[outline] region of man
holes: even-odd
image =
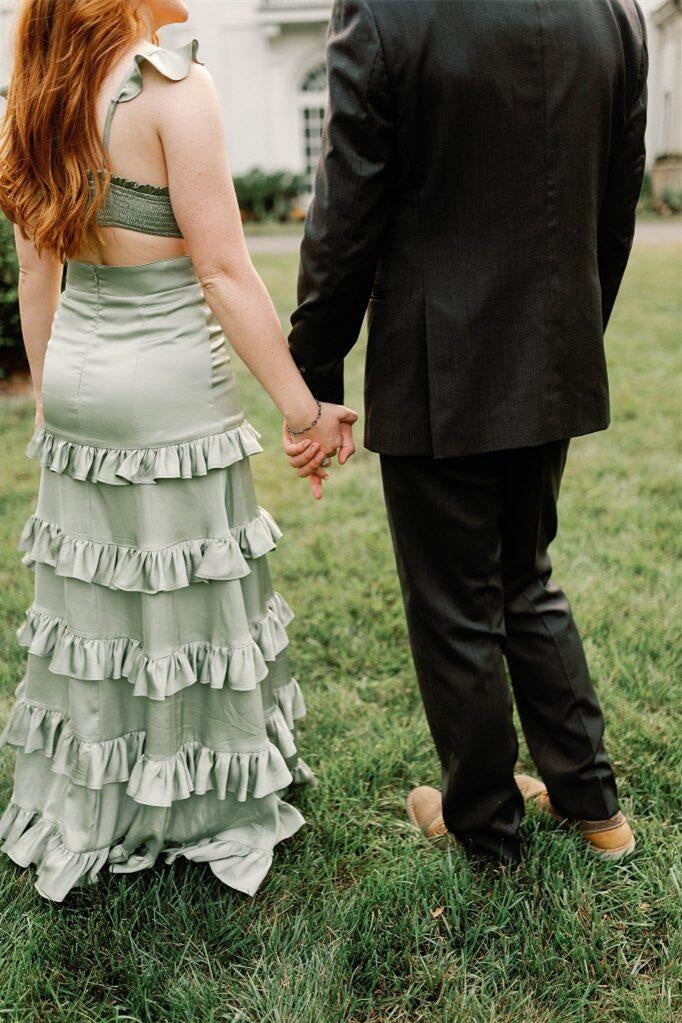
[[[343,359],[355,342],[367,305],[369,326],[366,378],[366,447],[380,453],[384,488],[417,675],[442,769],[442,794],[423,785],[408,796],[409,818],[429,837],[449,832],[465,845],[513,863],[519,858],[519,827],[526,797],[557,816],[577,822],[590,848],[604,856],[619,857],[634,849],[634,836],[619,809],[614,775],[602,743],[603,719],[567,599],[552,579],[548,548],[557,530],[557,500],[570,438],[607,428],[609,407],[603,337],[629,255],[644,164],[647,55],[642,14],[631,0],[337,0],[331,17],[328,51],[330,97],[323,151],[301,252],[298,308],[292,317],[291,350],[318,400],[343,402]],[[518,749],[502,656],[506,658],[523,730],[544,783],[513,773]]]

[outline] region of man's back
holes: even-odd
[[[641,17],[631,0],[336,0],[329,37],[330,104],[325,142],[302,248],[298,309],[292,317],[291,349],[318,399],[341,400],[344,356],[355,342],[370,294],[366,383],[367,445],[381,453],[381,472],[414,663],[441,771],[441,791],[419,785],[408,796],[409,820],[429,837],[451,832],[461,844],[513,864],[519,857],[524,798],[514,776],[518,747],[502,658],[506,659],[520,720],[542,782],[525,778],[525,790],[542,796],[560,817],[580,822],[581,832],[598,855],[620,858],[634,849],[634,834],[619,809],[617,785],[603,742],[604,720],[568,600],[553,577],[549,549],[558,529],[557,501],[571,436],[605,427],[609,419],[603,333],[627,261],[644,161],[646,53]]]
[[[608,424],[608,392],[602,335],[627,259],[643,165],[645,50],[642,19],[633,0],[347,0],[336,5],[330,36],[330,119],[327,131],[327,158],[322,162],[303,252],[300,307],[294,318],[292,345],[296,358],[319,373],[320,386],[338,387],[338,362],[318,358],[326,344],[331,355],[345,354],[353,342],[373,282],[366,388],[368,446],[383,453],[453,455],[535,444],[600,429]]]

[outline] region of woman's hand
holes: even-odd
[[[38,429],[38,427],[42,424],[44,417],[43,410],[43,406],[42,399],[36,397],[36,407],[34,423],[34,429]]]
[[[329,478],[329,473],[322,466],[322,461],[328,461],[329,457],[316,441],[304,440],[296,442],[290,436],[286,422],[283,425],[283,447],[292,467],[296,470],[298,475],[308,476],[313,497],[318,500],[323,497],[323,482]]]
[[[323,483],[330,475],[324,470],[333,457],[338,455],[339,464],[344,465],[355,452],[355,446],[352,433],[352,426],[358,419],[357,413],[345,406],[321,403],[321,413],[316,424],[301,437],[291,436],[287,422],[283,423],[283,446],[292,466],[300,477],[310,479],[312,493],[317,500],[323,497]],[[298,424],[294,423],[291,428],[297,428]]]

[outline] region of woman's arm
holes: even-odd
[[[194,64],[187,78],[164,90],[166,102],[161,105],[162,94],[159,89],[159,130],[167,163],[170,193],[173,207],[207,300],[238,355],[264,387],[293,430],[300,430],[317,417],[318,405],[294,363],[272,301],[252,263],[245,242],[238,205],[227,160],[221,110],[215,88],[207,70]],[[343,406],[326,404],[315,428],[306,433],[306,439],[320,444],[319,460],[345,446],[340,423],[353,423],[358,416]]]
[[[30,368],[36,405],[36,427],[42,420],[42,382],[45,353],[60,295],[63,264],[50,254],[39,255],[30,239],[25,238],[20,230],[15,227],[15,241],[19,263],[19,305],[22,334]]]

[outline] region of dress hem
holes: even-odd
[[[60,904],[73,888],[83,882],[95,883],[103,867],[108,864],[111,873],[130,873],[153,866],[158,856],[129,854],[120,842],[82,852],[71,850],[64,843],[58,820],[49,817],[36,808],[25,808],[13,800],[8,805],[0,821],[0,847],[18,867],[27,868],[33,864],[36,868],[34,887],[43,898]],[[159,851],[168,866],[180,856],[198,862],[207,862],[216,876],[228,886],[244,894],[254,896],[272,865],[274,845],[291,837],[304,825],[305,819],[296,808],[278,798],[278,825],[269,847],[261,848],[229,840],[229,827],[208,838],[164,847]]]

